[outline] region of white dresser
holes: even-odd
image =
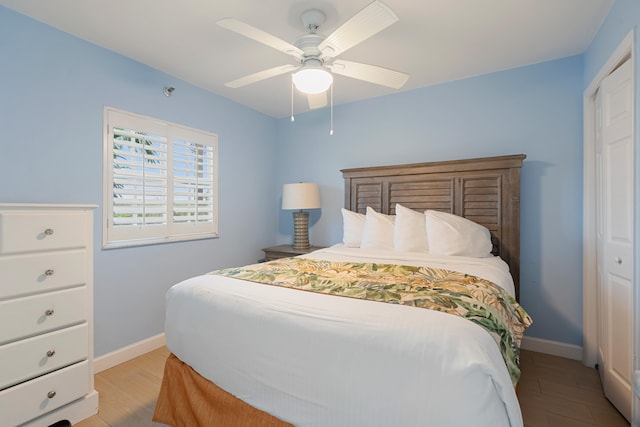
[[[21,204],[0,204],[0,424],[4,427],[21,425],[34,426],[49,426],[59,421],[66,420],[73,424],[96,413],[98,408],[98,395],[94,388],[93,369],[93,214],[95,206],[83,205]]]

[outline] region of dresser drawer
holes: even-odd
[[[89,391],[89,371],[88,362],[84,361],[10,388],[0,391],[0,412],[3,426],[15,426],[33,419],[82,397]]]
[[[4,254],[70,248],[80,248],[85,246],[86,238],[85,234],[87,217],[83,212],[40,211],[36,212],[22,211],[0,211],[0,254]]]
[[[86,269],[87,255],[85,250],[68,251],[19,255],[0,257],[0,300],[20,296],[52,291],[63,288],[82,285],[88,282]]]
[[[5,301],[0,301],[0,344],[59,329],[86,321],[88,303],[86,286]]]
[[[88,355],[88,326],[86,323],[0,346],[0,358],[3,362],[0,366],[0,390],[9,387],[27,380],[86,359]]]

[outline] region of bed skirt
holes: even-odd
[[[152,421],[169,425],[173,427],[193,427],[197,426],[226,427],[293,427],[292,424],[286,423],[271,415],[253,407],[220,388],[200,375],[174,355],[170,354],[165,364],[164,374],[160,391]]]

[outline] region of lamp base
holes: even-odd
[[[309,219],[309,212],[301,211],[293,212],[294,230],[294,237],[293,248],[297,250],[310,249],[308,229]]]

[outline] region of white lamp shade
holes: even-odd
[[[333,82],[333,78],[332,74],[323,68],[310,67],[306,67],[292,75],[293,83],[298,90],[306,94],[319,94],[327,91]]]
[[[284,184],[283,188],[282,209],[316,209],[320,208],[320,197],[318,184],[312,183],[293,183],[291,184]]]

